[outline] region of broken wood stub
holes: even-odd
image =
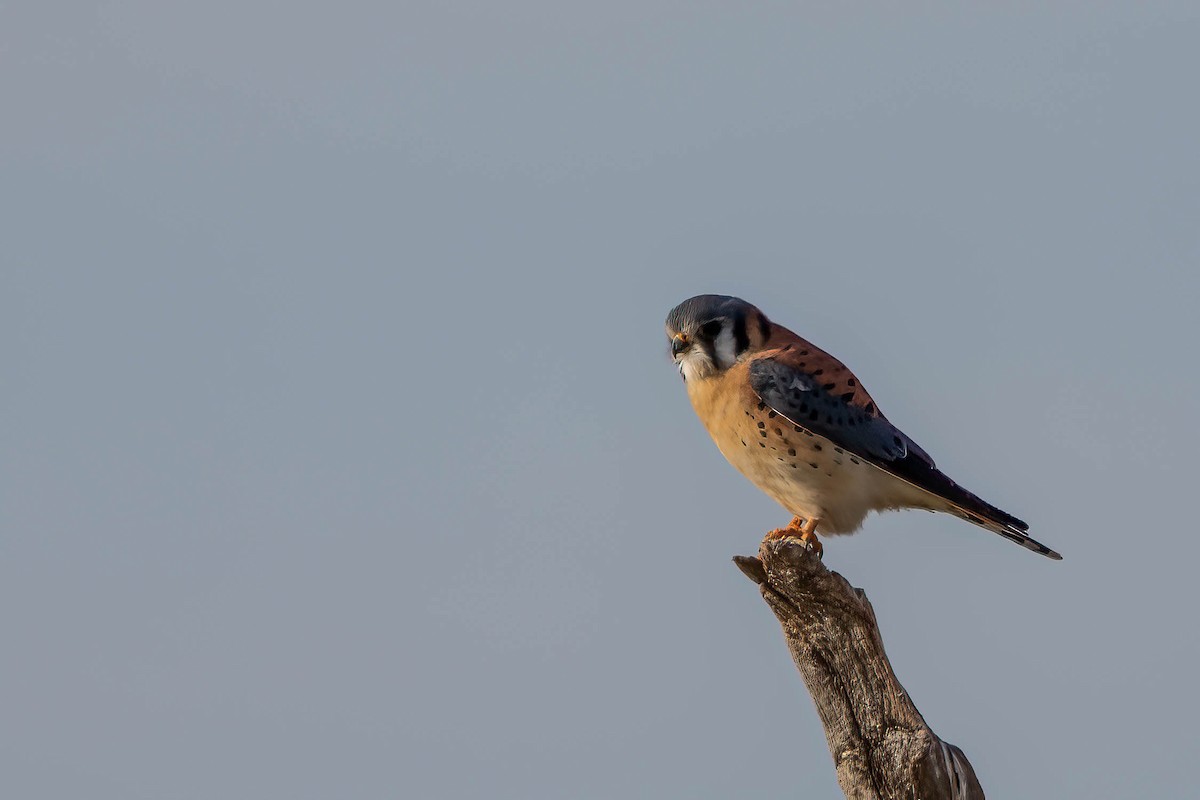
[[[853,800],[982,800],[984,795],[970,763],[960,749],[942,741],[933,733],[897,679],[886,656],[872,607],[862,590],[853,588],[840,574],[831,571],[796,538],[763,540],[758,557],[734,557],[738,567],[760,586],[760,592],[780,622],[792,656],[816,705],[844,795]]]

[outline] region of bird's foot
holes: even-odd
[[[818,520],[807,520],[797,516],[784,528],[774,529],[767,533],[763,540],[769,540],[787,538],[795,538],[800,540],[807,549],[815,553],[818,558],[823,558],[823,547],[814,531]]]

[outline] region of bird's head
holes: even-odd
[[[666,320],[666,333],[670,343],[672,356],[685,380],[701,380],[720,373],[736,364],[745,354],[761,349],[770,334],[770,323],[764,314],[754,306],[736,297],[720,295],[699,295],[683,302],[670,311]]]

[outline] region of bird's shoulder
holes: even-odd
[[[824,394],[863,412],[872,418],[886,419],[871,396],[854,373],[837,358],[786,328],[773,323],[770,336],[762,349],[747,360],[747,369],[755,370],[755,362],[773,362],[776,371],[786,371],[795,375],[797,379],[811,381],[811,388],[818,388]]]

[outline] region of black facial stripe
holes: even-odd
[[[770,325],[765,315],[758,313],[757,316],[758,323],[762,339],[765,342],[770,337]]]
[[[748,349],[749,345],[749,337],[747,332],[746,317],[740,314],[735,318],[733,330],[736,347],[736,354],[740,355]]]

